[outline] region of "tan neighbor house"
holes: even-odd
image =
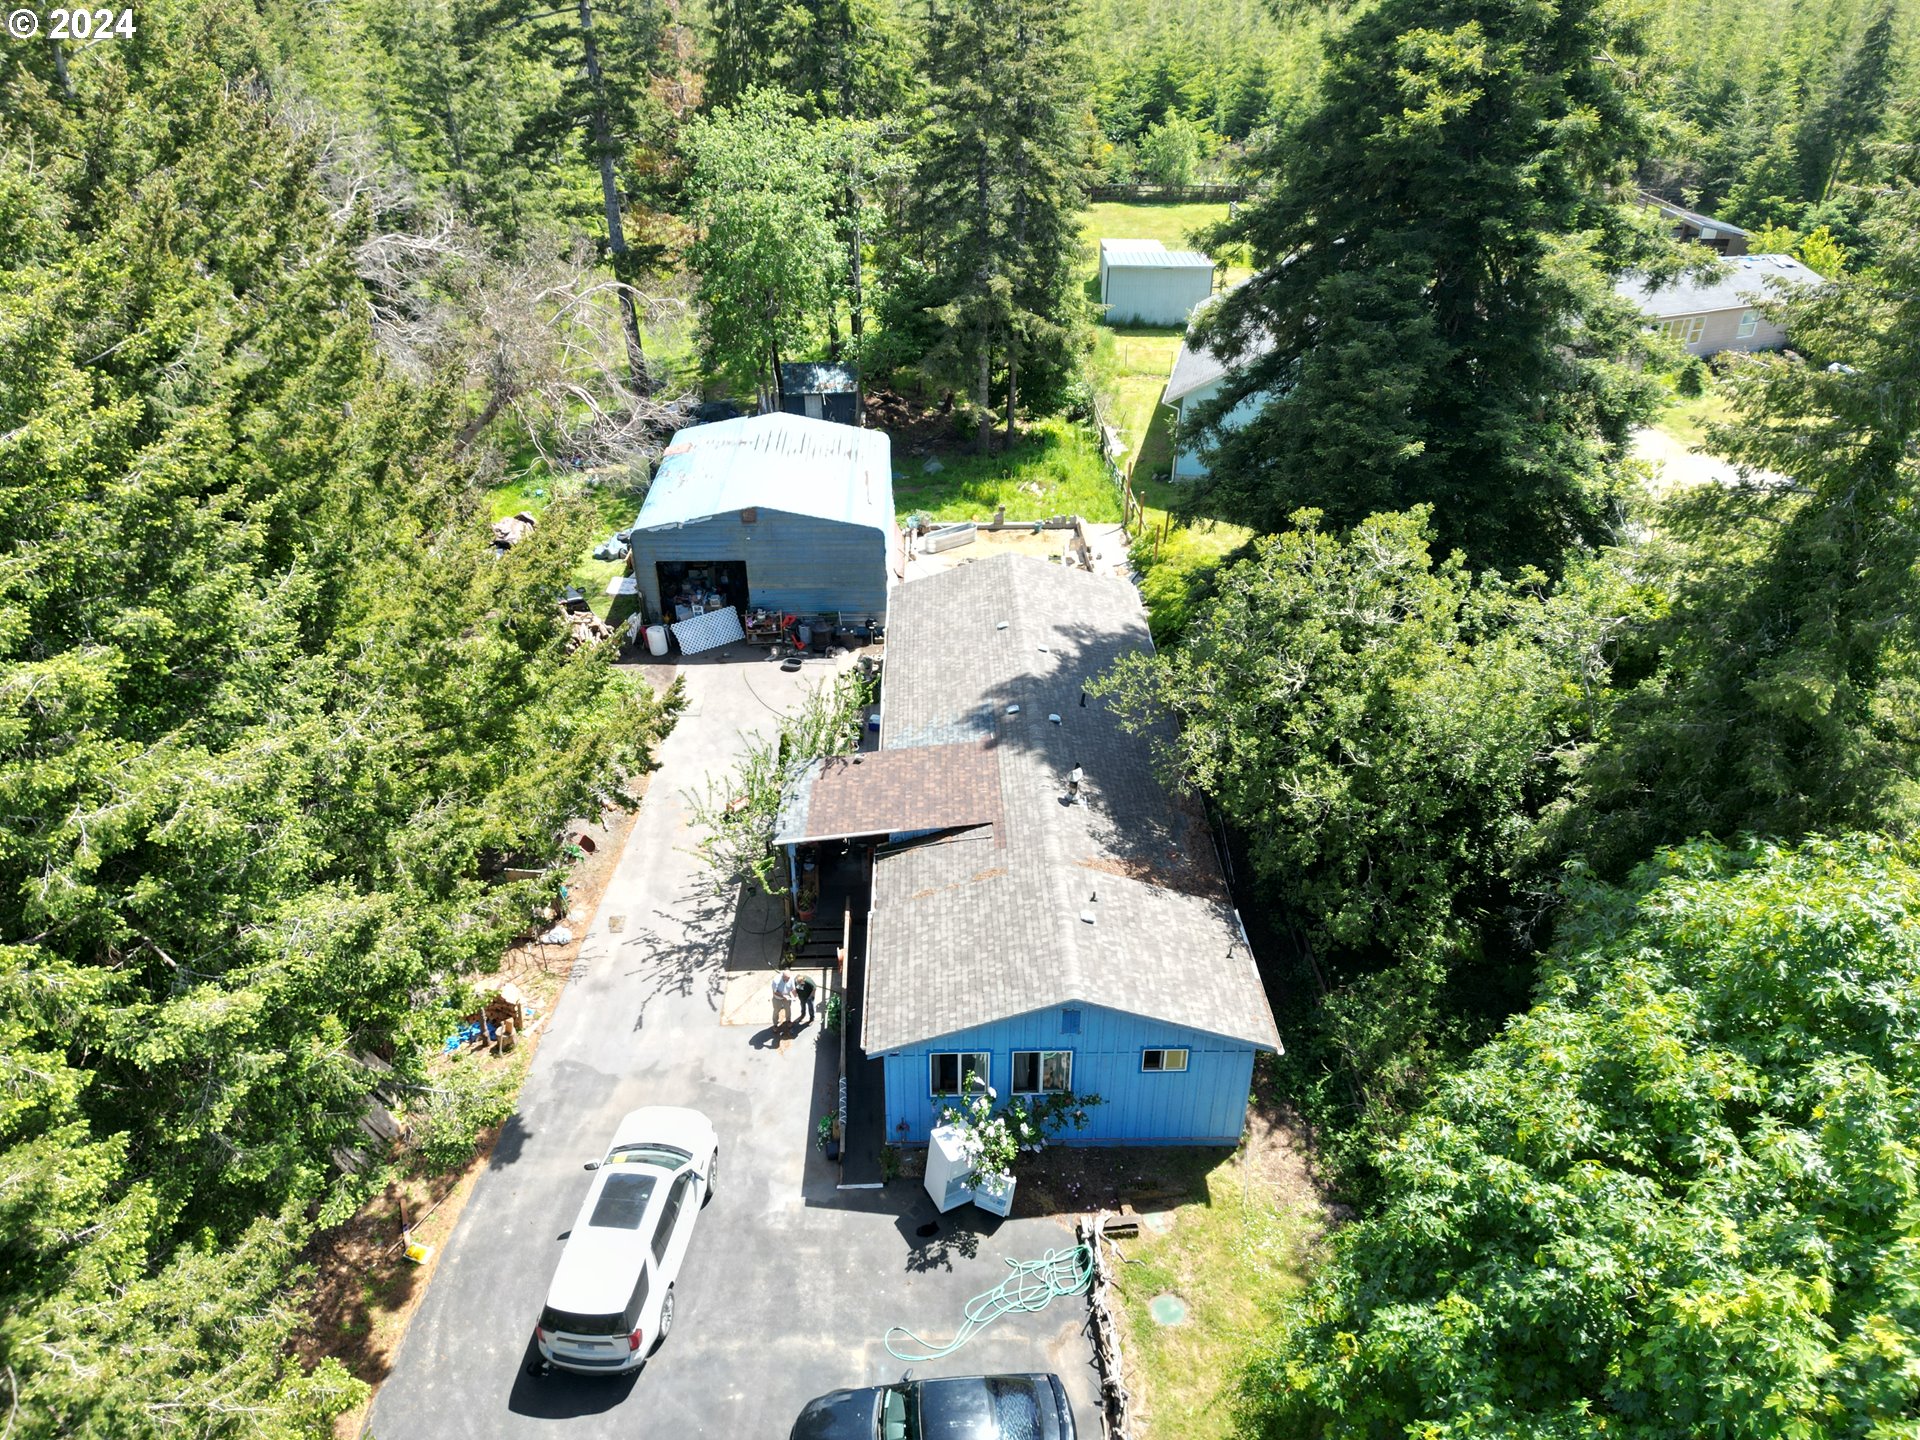
[[[1705,357],[1725,350],[1752,351],[1782,348],[1788,338],[1783,328],[1760,311],[1766,301],[1778,298],[1781,289],[1824,284],[1825,279],[1798,260],[1785,255],[1764,254],[1727,257],[1717,261],[1714,273],[1702,276],[1684,275],[1656,289],[1641,277],[1627,276],[1616,283],[1615,292],[1635,303],[1654,326],[1676,337],[1690,354]]]

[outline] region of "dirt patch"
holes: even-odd
[[[953,448],[961,439],[952,400],[941,406],[926,405],[887,389],[877,388],[868,391],[865,396],[866,425],[884,430],[889,434],[895,456],[909,455],[922,456]]]
[[[1051,560],[1059,556],[1072,532],[1065,530],[1045,530],[1035,533],[1030,522],[1017,529],[1018,521],[1009,518],[1007,528],[997,531],[979,529],[973,542],[955,549],[928,554],[915,554],[910,557],[907,574],[910,580],[1004,554],[1028,555]],[[992,516],[982,516],[980,520],[990,520]]]
[[[293,1351],[309,1369],[325,1357],[337,1358],[352,1374],[377,1388],[389,1372],[393,1357],[477,1179],[488,1164],[500,1128],[482,1133],[473,1158],[457,1172],[439,1175],[404,1174],[344,1224],[313,1237],[304,1257],[314,1271],[303,1306],[309,1318],[292,1340]],[[513,981],[533,1012],[516,1050],[503,1054],[472,1044],[454,1063],[529,1066],[590,929],[634,823],[635,811],[610,809],[596,819],[569,825],[564,838],[581,852],[567,867],[568,911],[563,920],[575,937],[565,945],[544,945],[527,936],[503,953],[500,971],[482,981]],[[341,1416],[333,1429],[339,1440],[350,1440],[361,1432],[368,1406]],[[673,680],[671,665],[634,666],[661,693]],[[432,1251],[423,1264],[407,1260],[400,1232],[410,1228],[412,1241]],[[651,778],[644,774],[628,784],[638,804]]]

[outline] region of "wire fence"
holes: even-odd
[[[1096,203],[1221,203],[1244,199],[1244,187],[1238,184],[1214,183],[1175,185],[1141,183],[1090,186],[1087,191],[1088,201]]]

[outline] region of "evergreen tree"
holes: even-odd
[[[1374,512],[1430,504],[1442,551],[1459,548],[1477,565],[1557,567],[1570,550],[1605,538],[1617,522],[1618,468],[1632,425],[1647,413],[1648,393],[1610,360],[1636,344],[1637,326],[1600,280],[1639,253],[1631,222],[1608,200],[1646,144],[1645,117],[1620,75],[1639,45],[1633,23],[1609,0],[1383,0],[1331,41],[1321,102],[1253,155],[1258,194],[1216,238],[1251,244],[1260,273],[1205,316],[1201,336],[1238,365],[1208,417],[1214,452],[1202,495],[1215,513],[1269,531],[1298,507],[1315,506],[1343,526]],[[1218,423],[1247,399],[1261,408],[1242,429]]]
[[[912,70],[904,61],[914,42],[890,0],[800,0],[796,3],[766,3],[762,0],[719,0],[710,8],[708,32],[710,55],[706,78],[706,100],[712,106],[734,106],[756,88],[777,88],[796,98],[803,114],[815,119],[876,120],[902,107]]]
[[[62,83],[44,43],[0,48],[0,629],[0,1257],[0,1353],[10,1434],[32,1440],[315,1435],[362,1389],[335,1363],[305,1374],[284,1345],[299,1316],[288,1298],[314,1218],[339,1219],[356,1201],[334,1157],[368,1142],[359,1125],[375,1087],[418,1087],[474,969],[491,969],[531,897],[482,878],[490,857],[547,850],[554,832],[642,763],[664,715],[593,652],[571,655],[552,599],[587,541],[591,517],[561,502],[529,543],[494,557],[475,479],[451,460],[451,389],[405,384],[380,361],[355,263],[365,217],[336,224],[305,145],[275,119],[257,18],[241,0],[157,0],[141,9],[138,38],[77,51]]]
[[[1800,166],[1800,193],[1808,204],[1817,205],[1827,198],[1833,183],[1856,148],[1876,134],[1885,114],[1893,77],[1894,6],[1889,0],[1871,20],[1861,39],[1817,103],[1807,109],[1796,130],[1794,147]]]
[[[643,395],[652,389],[643,349],[633,289],[651,256],[630,247],[624,218],[629,196],[642,188],[632,164],[637,156],[663,149],[676,113],[662,97],[662,83],[680,78],[679,24],[663,0],[572,0],[556,9],[544,0],[492,0],[468,19],[469,34],[478,36],[494,29],[508,29],[526,52],[560,79],[552,102],[528,114],[521,127],[515,149],[526,156],[547,156],[574,146],[600,178],[602,222],[612,271],[621,285],[618,296],[633,387]]]
[[[945,0],[930,15],[927,60],[927,117],[920,136],[905,242],[892,253],[888,305],[895,352],[931,382],[971,390],[978,449],[987,449],[995,382],[1003,384],[1009,437],[1022,396],[1043,405],[1058,399],[1083,340],[1074,274],[1078,251],[1077,216],[1083,202],[1074,0]]]

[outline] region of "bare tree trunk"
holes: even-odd
[[[983,136],[977,161],[976,194],[978,237],[981,253],[977,278],[982,302],[976,392],[977,417],[976,453],[983,455],[989,453],[991,424],[990,418],[992,265],[988,248],[991,240],[989,153]]]
[[[509,397],[506,387],[496,387],[491,391],[483,408],[461,429],[456,438],[455,452],[457,456],[465,456],[479,436],[504,408]]]
[[[858,146],[856,145],[846,194],[851,220],[849,321],[850,339],[855,369],[855,415],[857,424],[865,426],[864,397],[864,371],[862,361],[863,315],[863,279],[862,270],[863,226],[859,190],[860,179]]]
[[[652,393],[631,287],[629,251],[624,234],[621,202],[605,88],[593,26],[591,0],[577,0],[583,39],[586,72],[592,97],[591,132],[602,183],[606,224],[615,277],[620,283],[618,296],[631,380],[635,391],[643,396]]]
[[[1025,190],[1029,158],[1025,146],[1028,116],[1025,105],[1016,113],[1013,140],[1016,150],[1013,197],[1015,210],[1013,233],[1013,265],[1017,274],[1028,261],[1025,246],[1029,199]],[[1019,326],[1016,320],[1009,328],[1008,349],[1007,406],[1005,420],[1005,446],[1010,450],[1015,438],[1020,335]],[[1024,8],[1016,27],[1016,53],[1025,54],[1027,42]],[[1018,293],[1009,293],[1010,309],[1017,311]]]

